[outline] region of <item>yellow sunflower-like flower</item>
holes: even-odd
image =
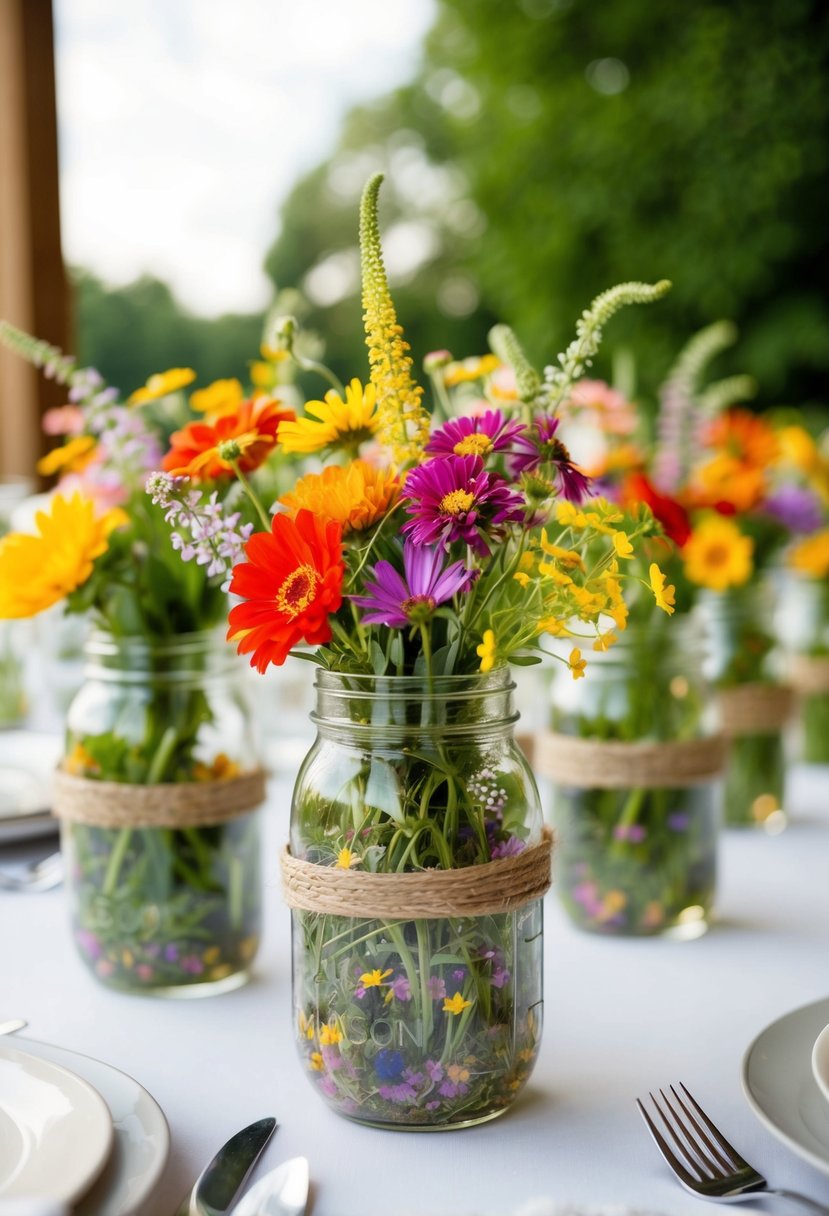
[[[294,516],[300,509],[308,509],[316,515],[340,523],[344,534],[369,528],[386,514],[398,496],[400,483],[394,470],[378,469],[364,461],[355,461],[345,467],[331,465],[320,474],[309,474],[299,480],[292,491],[283,495],[279,500]],[[291,423],[281,424],[280,437]]]
[[[695,584],[716,591],[723,591],[729,588],[743,585],[751,576],[753,565],[753,540],[742,534],[732,519],[715,514],[704,518],[694,530],[682,551],[686,576]]]
[[[818,532],[795,545],[788,555],[788,563],[791,568],[808,577],[817,579],[829,577],[829,528]]]
[[[461,361],[451,363],[444,371],[444,383],[449,387],[453,387],[462,383],[473,382],[489,375],[501,366],[501,361],[493,354],[469,357]]]
[[[126,516],[118,508],[96,517],[94,501],[75,493],[69,498],[57,494],[52,500],[49,511],[37,513],[35,522],[38,530],[36,534],[10,533],[0,541],[0,619],[31,617],[56,603],[85,582],[92,572],[94,560],[106,551],[109,532],[126,521]]]
[[[349,847],[343,847],[338,853],[335,868],[347,870],[360,864],[360,859]]]
[[[80,472],[91,462],[94,457],[97,445],[94,437],[81,435],[69,440],[61,446],[55,448],[37,462],[37,471],[43,476],[48,477],[60,472]]]
[[[215,380],[203,389],[195,390],[190,397],[190,407],[197,412],[213,416],[234,410],[242,402],[244,395],[242,386],[239,380],[235,378]]]
[[[456,992],[451,998],[445,997],[443,1005],[443,1011],[454,1015],[458,1015],[471,1006],[472,1002],[464,998],[460,992]]]
[[[669,615],[675,614],[675,586],[666,584],[666,577],[656,563],[651,563],[649,569],[650,586],[657,606]]]
[[[392,969],[387,969],[382,971],[379,969],[375,969],[370,972],[363,973],[359,978],[359,982],[364,988],[375,987],[379,987],[392,973]]]
[[[486,673],[494,667],[497,651],[497,644],[495,635],[493,630],[488,629],[484,631],[481,644],[476,647],[476,654],[481,658],[480,667],[480,671]]]
[[[324,401],[308,401],[304,408],[307,416],[281,425],[280,440],[285,451],[291,453],[313,453],[324,450],[344,449],[355,453],[360,444],[373,437],[378,427],[376,408],[376,391],[373,384],[364,386],[355,377],[345,389],[345,400],[333,389],[326,393]]]
[[[149,377],[144,386],[134,391],[128,399],[128,405],[141,405],[159,399],[179,390],[194,381],[197,374],[190,368],[173,368],[161,373],[157,373]]]

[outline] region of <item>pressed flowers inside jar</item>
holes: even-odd
[[[550,882],[551,833],[542,826],[534,778],[514,741],[511,665],[541,661],[540,637],[576,613],[594,624],[609,604],[605,575],[619,552],[655,529],[650,515],[628,536],[615,527],[615,510],[601,499],[590,503],[577,537],[571,536],[572,514],[589,494],[589,484],[558,435],[557,407],[598,346],[601,328],[622,305],[656,300],[669,285],[626,284],[605,293],[582,315],[574,343],[542,376],[529,366],[512,332],[499,326],[493,334],[494,354],[456,364],[449,355],[430,358],[434,412],[427,411],[387,287],[377,224],[378,174],[365,189],[361,210],[363,298],[371,378],[343,386],[329,369],[315,365],[331,387],[298,418],[280,425],[278,443],[289,455],[334,457],[325,468],[309,468],[269,511],[260,501],[255,479],[243,481],[263,526],[250,537],[233,571],[229,637],[261,672],[291,655],[317,663],[317,738],[296,779],[289,844],[283,856],[283,892],[293,911],[295,1025],[299,1051],[315,1090],[343,1116],[386,1127],[440,1129],[469,1125],[500,1115],[516,1100],[533,1067],[542,1026],[542,898]],[[283,318],[274,337],[296,361],[297,323]],[[192,475],[202,431],[189,428],[190,471],[164,462],[170,473]],[[487,396],[487,408],[472,414],[457,407],[470,390]],[[580,558],[592,546],[590,567]]]

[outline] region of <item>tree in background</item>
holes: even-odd
[[[390,187],[383,228],[396,300],[416,357],[447,341],[456,357],[481,350],[494,315],[513,324],[536,362],[547,360],[568,338],[573,312],[614,281],[669,277],[675,289],[661,307],[621,318],[615,336],[635,349],[642,387],[653,389],[691,332],[722,316],[736,321],[742,337],[734,357],[758,378],[764,403],[818,399],[829,362],[829,308],[823,295],[827,246],[825,207],[829,145],[829,95],[822,84],[829,51],[829,15],[818,0],[654,2],[642,0],[441,0],[416,81],[379,103],[351,113],[334,156],[299,183],[282,211],[282,228],[265,264],[276,284],[304,286],[312,301],[311,322],[330,339],[328,358],[349,375],[362,357],[354,310],[358,287],[354,199],[371,170],[385,168]]]

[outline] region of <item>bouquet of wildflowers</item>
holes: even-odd
[[[531,367],[511,330],[495,328],[492,354],[456,364],[445,351],[427,357],[433,400],[427,405],[388,290],[377,223],[378,175],[366,187],[361,208],[363,303],[370,375],[343,385],[319,366],[330,388],[296,418],[279,423],[278,452],[301,463],[300,476],[273,501],[263,500],[259,472],[240,478],[259,520],[232,572],[228,637],[260,672],[293,656],[318,665],[319,737],[301,770],[295,791],[291,846],[294,857],[342,874],[408,875],[473,867],[520,855],[541,837],[540,812],[531,773],[503,732],[510,727],[508,665],[541,661],[546,636],[568,638],[563,664],[577,680],[588,665],[580,646],[610,647],[624,624],[623,569],[644,537],[658,529],[649,510],[628,519],[604,499],[589,500],[590,484],[561,441],[557,408],[595,353],[604,323],[623,305],[656,299],[668,285],[628,284],[605,293],[583,314],[572,346],[541,375]],[[295,992],[299,1049],[320,1092],[341,1112],[383,1124],[456,1125],[493,1116],[511,1102],[533,1065],[540,1027],[540,902],[521,910],[474,917],[386,917],[299,911],[295,917]],[[177,433],[150,490],[167,506],[190,495],[192,479],[218,454],[242,474],[241,458],[260,455],[254,419],[246,431],[223,438],[192,425]],[[288,317],[276,327],[284,351],[295,352],[296,324]]]
[[[225,645],[215,628],[226,618],[228,572],[255,526],[236,480],[274,444],[279,425],[294,414],[262,390],[245,399],[239,380],[227,380],[184,394],[196,378],[191,369],[176,368],[154,376],[125,400],[92,369],[4,323],[0,339],[67,388],[68,404],[45,417],[46,430],[61,440],[38,465],[40,474],[59,478],[31,533],[12,533],[0,540],[0,618],[33,616],[64,600],[68,612],[84,614],[91,624],[85,682],[69,710],[63,772],[82,782],[137,786],[225,786],[256,766],[251,740],[227,726],[240,720],[241,705],[224,687]],[[173,817],[163,828],[105,826],[103,822],[65,822],[64,844],[70,855],[76,941],[85,960],[107,983],[150,990],[225,978],[255,950],[258,919],[258,830],[249,815],[230,822],[177,828]],[[152,486],[176,425],[193,419],[195,428],[225,440],[256,425],[258,447],[225,462],[218,456],[199,464],[195,483],[161,501]]]

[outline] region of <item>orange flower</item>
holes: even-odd
[[[238,643],[238,653],[252,653],[251,664],[263,673],[269,664],[282,665],[292,647],[303,641],[311,645],[324,644],[332,638],[329,615],[339,610],[342,600],[343,564],[340,523],[325,520],[303,508],[294,519],[281,515],[274,516],[271,533],[254,533],[245,548],[248,561],[235,566],[229,592],[249,601],[231,608],[227,639]]]
[[[762,418],[747,410],[733,409],[718,416],[707,429],[704,440],[706,446],[719,450],[744,464],[760,468],[766,468],[778,459],[780,452],[779,442],[771,426]]]
[[[780,457],[780,444],[771,426],[763,419],[746,410],[734,409],[723,413],[710,424],[703,437],[704,447],[712,452],[712,456],[695,471],[689,497],[691,506],[713,507],[727,513],[748,511],[758,504],[766,492],[768,470]]]
[[[394,471],[378,469],[359,459],[344,467],[331,465],[320,474],[309,474],[299,480],[292,491],[283,495],[279,500],[294,515],[301,509],[305,508],[329,520],[334,520],[342,525],[344,533],[363,530],[371,526],[386,514],[398,495],[400,484]]]
[[[171,449],[162,460],[162,469],[174,475],[184,475],[195,481],[212,480],[233,475],[235,462],[243,474],[259,467],[275,447],[281,423],[294,419],[294,412],[284,408],[277,400],[265,397],[243,401],[236,409],[203,422],[193,422],[171,436]]]

